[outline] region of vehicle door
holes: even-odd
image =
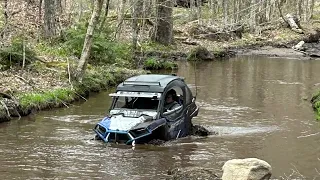
[[[186,106],[185,101],[185,97],[186,91],[185,93],[184,83],[180,80],[176,80],[168,84],[168,85],[164,92],[163,96],[162,97],[162,101],[161,106],[164,108],[161,108],[161,117],[165,118],[167,120],[169,127],[169,132],[171,139],[174,138],[182,137],[186,135],[188,135],[187,125],[185,121]],[[165,111],[164,107],[165,105],[167,94],[170,90],[174,90],[176,93],[176,97],[175,101],[179,102],[179,107],[176,108],[169,111]]]

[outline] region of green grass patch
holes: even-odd
[[[73,101],[76,97],[76,95],[74,91],[70,88],[63,88],[61,89],[51,90],[40,92],[32,92],[23,94],[18,97],[20,103],[21,109],[23,112],[27,112],[32,109],[38,110],[56,107],[62,106],[60,105],[66,103]]]
[[[89,71],[88,69],[86,73],[81,84],[73,84],[74,88],[68,87],[52,90],[41,91],[31,92],[23,94],[18,95],[21,110],[25,115],[32,110],[39,110],[57,107],[63,106],[69,103],[78,99],[82,96],[87,96],[89,92],[97,92],[107,88],[121,82],[127,78],[135,75],[145,73],[145,71],[131,70],[123,68],[112,67],[108,66],[103,66],[99,67],[92,67]]]

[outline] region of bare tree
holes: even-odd
[[[94,7],[89,24],[87,30],[83,47],[80,59],[74,75],[76,80],[81,82],[86,68],[87,66],[87,62],[90,55],[91,48],[93,39],[94,31],[99,21],[99,16],[100,18],[102,8],[104,1],[105,0],[95,0],[94,3]]]

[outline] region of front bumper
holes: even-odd
[[[98,123],[94,129],[93,129],[96,134],[105,142],[123,143],[126,144],[133,144],[138,140],[146,136],[148,136],[152,134],[152,132],[151,130],[147,128],[132,130],[127,131],[115,130],[110,130],[105,127],[102,123]]]

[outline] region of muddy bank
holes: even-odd
[[[236,47],[226,48],[218,52],[208,50],[200,52],[195,52],[196,50],[192,52],[178,52],[180,51],[172,52],[161,52],[159,51],[149,52],[145,55],[148,57],[157,57],[162,59],[166,59],[172,61],[183,61],[188,60],[189,57],[195,55],[200,58],[195,60],[220,60],[224,58],[228,58],[232,57],[236,55],[245,55],[264,56],[273,57],[292,58],[297,59],[306,60],[314,58],[320,58],[320,43],[306,43],[304,46],[305,49],[302,51],[293,49],[294,44],[282,45],[253,45],[241,47]]]
[[[191,60],[189,61],[200,60],[209,61],[214,60],[218,60],[231,57],[235,55],[235,51],[224,48],[217,50],[213,50],[206,48],[202,46],[196,46],[185,48],[185,46],[183,46],[178,48],[179,50],[174,51],[170,52],[164,51],[160,51],[154,50],[156,51],[150,51],[143,53],[143,55],[142,59],[145,61],[149,59],[150,58],[156,58],[165,61],[180,61]],[[198,57],[194,59],[193,57]]]
[[[236,54],[239,55],[256,55],[261,56],[276,57],[289,58],[293,58],[305,60],[315,58],[320,58],[320,43],[305,43],[299,48],[301,49],[296,49],[293,47],[297,44],[291,44],[280,46],[280,47],[268,45],[263,46],[259,46],[253,47],[255,46],[240,48],[235,48],[229,50],[232,51]]]
[[[270,46],[266,46],[264,47],[248,49],[244,49],[234,50],[237,55],[254,55],[265,56],[274,57],[293,58],[306,59],[310,59],[310,56],[308,56],[305,54],[301,52],[296,51],[291,48],[278,48]]]

